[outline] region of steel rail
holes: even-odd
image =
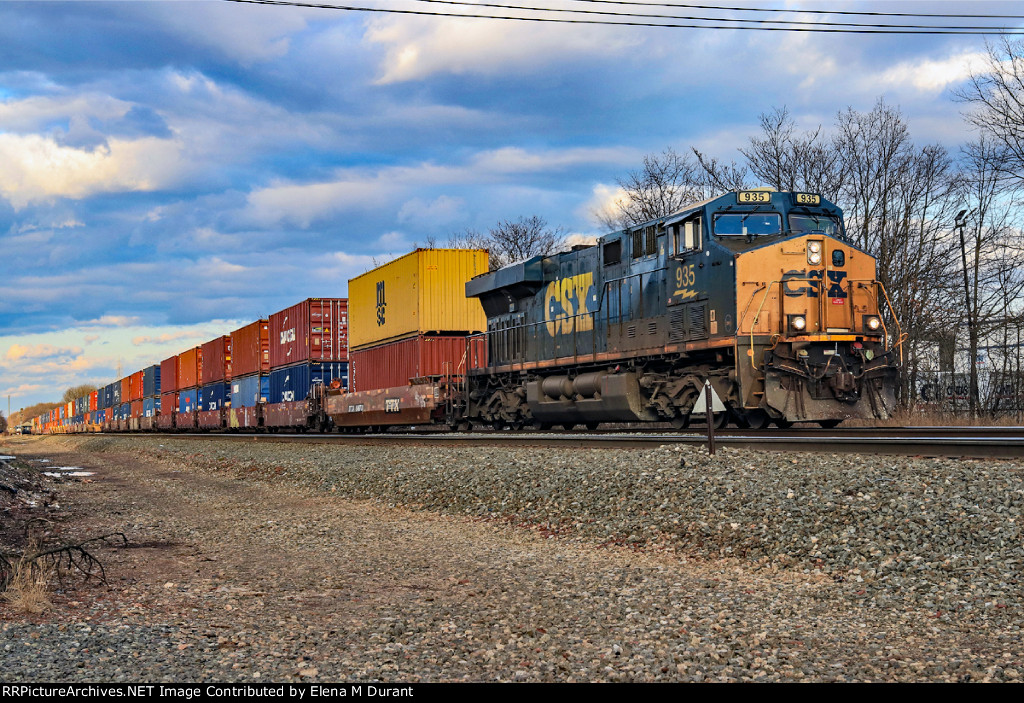
[[[650,449],[666,445],[706,445],[707,437],[695,434],[582,434],[510,433],[493,432],[460,434],[372,434],[354,435],[332,434],[267,434],[219,433],[160,435],[165,439],[220,440],[248,442],[299,443],[376,446],[384,445],[492,447],[553,448]],[[716,434],[716,442],[723,446],[759,450],[829,453],[851,453],[935,457],[994,458],[1006,459],[1024,458],[1024,436],[959,437],[955,436],[929,436],[915,433],[851,437],[825,433],[812,436],[794,436],[789,432],[777,434]]]

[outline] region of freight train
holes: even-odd
[[[272,403],[258,403],[238,420],[236,408],[222,408],[219,429],[296,427],[309,430],[365,431],[397,426],[444,425],[464,431],[480,425],[504,429],[598,426],[603,423],[668,423],[680,430],[705,413],[698,399],[710,389],[714,401],[713,416],[703,421],[753,428],[813,421],[830,428],[849,418],[885,419],[893,409],[903,338],[883,285],[876,279],[875,260],[846,237],[841,210],[817,194],[758,189],[730,193],[691,205],[677,213],[604,236],[597,243],[487,271],[478,252],[417,252],[350,281],[352,384],[340,375],[310,385],[305,399],[294,399],[291,414],[283,419]]]

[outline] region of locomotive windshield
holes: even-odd
[[[836,217],[826,215],[804,214],[791,214],[789,217],[790,230],[794,233],[820,232],[830,236],[841,236],[842,232],[840,225]]]
[[[826,215],[790,215],[790,231],[797,233],[802,232],[822,232],[830,236],[843,236],[843,230],[837,218]]]
[[[750,237],[781,234],[781,216],[777,213],[764,212],[766,213],[733,213],[716,215],[714,219],[714,231],[717,236],[743,236]]]

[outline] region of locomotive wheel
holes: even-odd
[[[690,422],[690,418],[689,414],[677,416],[671,419],[670,423],[674,429],[679,430],[685,429],[689,426]]]
[[[832,419],[830,420],[826,420],[818,421],[819,426],[825,429],[832,429],[838,426],[842,421],[841,419]]]

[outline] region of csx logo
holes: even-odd
[[[284,344],[296,341],[295,327],[290,329],[281,331],[280,336],[280,344]]]
[[[386,303],[385,292],[385,281],[380,281],[376,283],[376,302],[377,322],[378,326],[383,326],[385,323]]]
[[[546,305],[545,314],[546,326],[550,335],[563,334],[570,334],[574,331],[584,331],[593,329],[593,317],[585,313],[591,312],[589,302],[596,298],[593,282],[593,271],[554,281],[547,288],[545,296]],[[574,318],[575,314],[582,316]]]
[[[785,273],[782,279],[783,293],[789,297],[799,297],[804,296],[812,298],[819,298],[819,282],[825,274],[825,270],[797,271],[793,270]],[[827,275],[829,286],[826,297],[837,299],[847,297],[847,293],[842,286],[842,282],[847,276],[847,272],[839,270],[828,270]],[[792,280],[794,279],[815,279],[811,280]]]

